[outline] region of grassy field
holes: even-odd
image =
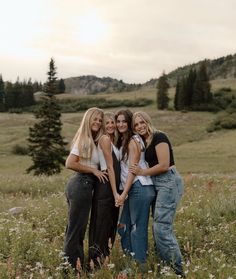
[[[154,123],[157,128],[166,132],[172,141],[175,155],[176,164],[185,181],[185,193],[176,218],[175,229],[183,253],[187,278],[195,279],[229,279],[236,278],[236,243],[235,239],[236,231],[236,130],[229,131],[224,130],[210,134],[206,133],[206,128],[216,115],[205,112],[191,112],[185,113],[170,111],[158,111],[152,106],[143,109],[150,114]],[[67,206],[64,194],[65,185],[72,172],[64,169],[61,174],[50,177],[35,177],[24,173],[31,163],[29,156],[19,156],[12,154],[12,149],[15,144],[27,145],[28,128],[35,120],[31,114],[6,114],[0,113],[0,120],[0,254],[0,278],[6,279],[11,278],[63,278],[62,270],[63,266],[62,247],[66,222]],[[111,262],[108,269],[102,269],[89,276],[95,278],[115,278],[120,270],[128,266],[134,270],[133,278],[138,278],[135,272],[136,268],[135,264],[123,255],[117,238],[116,244],[112,251]],[[158,273],[150,228],[149,272],[145,278],[177,278],[170,269],[164,268]],[[62,114],[63,136],[70,142],[80,123],[82,113]],[[147,91],[145,94],[153,96],[154,92]],[[134,97],[138,97],[139,92],[133,93]],[[82,278],[88,278],[87,274],[83,274]]]

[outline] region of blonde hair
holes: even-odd
[[[91,129],[91,122],[92,118],[94,115],[98,115],[100,114],[103,119],[104,114],[103,110],[100,109],[96,107],[92,107],[86,111],[81,122],[80,126],[75,135],[72,141],[72,146],[74,145],[78,147],[79,151],[79,156],[83,158],[91,158],[91,157],[92,152],[94,147],[95,149],[95,145],[104,132],[104,126],[102,125],[101,127],[95,136],[96,137],[93,137]]]
[[[142,111],[138,111],[133,114],[132,121],[132,128],[135,133],[136,133],[134,127],[134,122],[137,117],[139,117],[144,121],[147,126],[147,129],[149,136],[147,140],[147,147],[151,142],[153,137],[153,133],[157,130],[153,127],[152,123],[151,118],[147,113]]]
[[[115,114],[112,112],[106,112],[105,111],[103,120],[104,124],[104,128],[105,130],[105,125],[107,120],[112,119],[110,120],[114,121],[115,127],[116,125]],[[118,137],[118,133],[116,127],[115,129],[113,141],[113,144],[116,145],[117,145]],[[105,132],[106,134],[106,131]]]

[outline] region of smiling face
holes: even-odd
[[[134,131],[145,138],[147,138],[149,135],[148,125],[147,124],[141,116],[136,116],[133,123],[134,127]]]
[[[118,115],[116,122],[117,130],[118,128],[119,133],[122,133],[120,134],[127,132],[128,128],[128,124],[126,120],[124,115],[123,114],[119,114],[121,115]]]
[[[105,117],[105,130],[106,134],[110,135],[114,135],[116,127],[116,125],[114,119],[107,117]]]
[[[102,114],[98,112],[99,113],[95,113],[91,116],[90,123],[90,128],[92,132],[93,133],[97,133],[100,129],[102,125]]]

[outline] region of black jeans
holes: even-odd
[[[89,259],[92,259],[96,265],[101,264],[97,261],[98,257],[101,263],[102,263],[107,256],[109,256],[111,247],[114,243],[116,231],[119,212],[119,208],[115,207],[115,203],[110,183],[106,182],[107,183],[97,183],[95,187],[92,205],[91,218],[89,230]],[[109,240],[111,245],[110,247]]]
[[[110,253],[110,248],[113,246],[117,229],[117,225],[119,213],[119,207],[115,207],[115,202],[110,182],[103,183],[99,182],[95,186],[92,204],[91,219],[89,231],[89,260],[92,259],[95,265],[99,266],[103,261]],[[113,158],[113,165],[115,176],[117,191],[120,183],[120,164],[116,157],[116,156],[113,150],[112,154]],[[99,257],[100,262],[96,261]]]
[[[76,268],[76,264],[78,257],[82,265],[84,264],[84,250],[83,243],[88,222],[89,215],[92,203],[93,191],[97,180],[95,176],[91,174],[86,174],[76,173],[69,181],[66,188],[66,194],[68,205],[68,223],[67,225],[64,243],[64,249],[65,257],[67,257],[69,262],[73,268]]]

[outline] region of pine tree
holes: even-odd
[[[58,82],[58,90],[57,90],[59,94],[62,93],[66,92],[65,91],[65,84],[63,79],[60,79]]]
[[[179,110],[180,109],[179,106],[179,98],[180,84],[179,78],[177,78],[176,88],[175,91],[174,102],[174,106],[175,110]]]
[[[159,79],[157,86],[157,108],[161,110],[166,109],[168,108],[168,104],[169,100],[168,93],[169,85],[168,83],[166,74],[163,72],[162,76]]]
[[[14,102],[15,96],[13,90],[13,84],[10,82],[6,82],[5,86],[6,102],[6,108],[8,109],[14,107]]]
[[[187,79],[186,84],[186,107],[189,108],[191,107],[192,103],[192,98],[194,90],[194,86],[196,79],[196,70],[194,69],[190,69]]]
[[[196,78],[194,85],[192,100],[192,106],[196,108],[198,106],[202,104],[205,104],[211,101],[212,99],[212,93],[210,92],[211,86],[209,80],[208,74],[207,73],[206,62],[204,61],[205,62],[201,63],[199,70],[197,73]]]
[[[4,83],[1,73],[0,75],[0,111],[5,111],[5,92]]]
[[[48,78],[44,90],[45,94],[42,98],[41,104],[39,108],[35,113],[35,117],[40,120],[33,126],[29,128],[29,152],[31,157],[33,161],[33,165],[27,169],[27,172],[34,171],[34,175],[39,175],[43,174],[48,175],[52,175],[61,171],[61,165],[64,165],[65,143],[61,134],[62,123],[60,119],[61,115],[60,112],[60,108],[55,97],[56,87],[56,70],[55,63],[52,58],[49,65]]]
[[[187,108],[187,78],[185,77],[184,76],[181,80],[180,84],[179,93],[178,104],[179,110],[186,110]]]

